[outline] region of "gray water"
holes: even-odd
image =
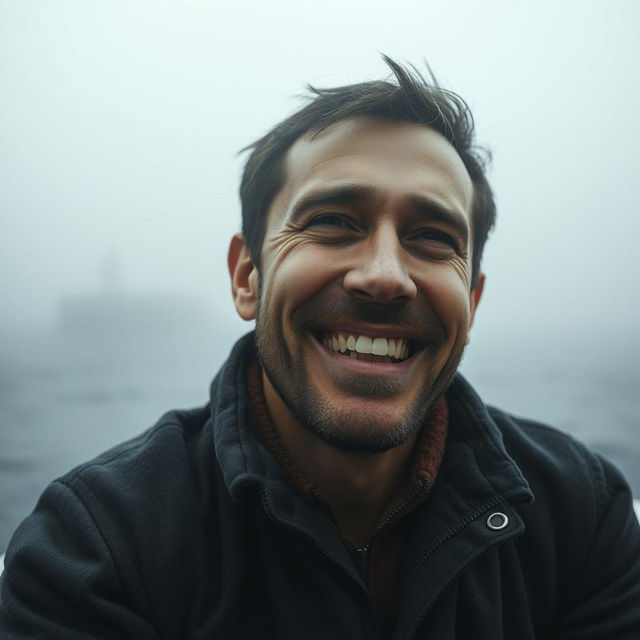
[[[94,336],[67,335],[53,331],[0,333],[0,552],[6,548],[9,538],[21,520],[29,514],[45,486],[56,477],[107,448],[146,429],[170,408],[197,406],[207,402],[210,381],[230,350],[234,337],[229,331],[193,331],[131,335],[117,334]],[[561,345],[565,356],[557,359],[558,345],[536,343],[535,347],[519,341],[510,343],[503,338],[492,342],[489,338],[469,351],[462,369],[485,400],[513,412],[542,420],[570,432],[614,461],[626,474],[636,497],[640,496],[639,376],[636,356],[623,346],[601,352],[593,345],[574,340]]]

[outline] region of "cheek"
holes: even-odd
[[[452,269],[443,269],[432,273],[428,281],[424,281],[421,288],[425,292],[428,303],[436,314],[446,331],[448,338],[455,340],[456,336],[462,332],[466,333],[470,319],[470,310],[469,293],[466,286],[462,281],[456,271]]]
[[[290,317],[291,312],[321,290],[325,286],[334,280],[340,274],[335,262],[328,258],[326,253],[308,246],[301,250],[294,250],[274,257],[270,264],[266,265],[262,293],[265,303],[271,307],[277,307],[279,313],[284,313],[284,317]]]

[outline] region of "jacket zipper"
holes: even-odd
[[[327,558],[335,565],[339,567],[353,580],[352,574],[339,562],[337,558],[316,541],[315,538],[302,528],[292,526],[284,523],[275,517],[270,507],[270,504],[264,484],[261,489],[261,495],[264,508],[270,519],[279,526],[290,531],[293,531],[305,537]],[[374,614],[375,625],[380,628],[380,615],[376,605],[363,582],[355,581],[356,582],[370,604]],[[368,547],[364,547],[366,548],[368,557]],[[368,568],[368,562],[364,565]]]
[[[405,509],[412,503],[420,492],[424,489],[428,482],[428,478],[423,477],[419,479],[418,483],[416,486],[403,502],[399,505],[378,525],[366,546],[359,548],[351,541],[350,542],[355,550],[357,571],[366,587],[368,581],[369,561],[373,544],[378,535]]]
[[[429,479],[426,477],[421,477],[412,491],[403,502],[394,509],[376,529],[372,537],[372,540],[400,513],[412,503],[420,492],[424,490],[427,485],[428,487]],[[369,544],[370,547],[371,542]]]
[[[441,537],[436,540],[415,565],[418,568],[431,557],[437,548],[483,514],[500,504],[504,503],[504,498],[495,498],[474,511],[465,518],[457,523],[448,530]],[[417,630],[429,611],[430,607],[422,612],[420,616],[416,621],[406,638],[410,640],[415,637]],[[408,580],[407,584],[410,584],[412,580]],[[442,584],[441,590],[446,586]],[[417,569],[414,575],[416,575]]]
[[[368,572],[370,549],[369,545],[364,547],[355,549],[357,565],[358,572],[362,581],[366,586],[368,579]]]
[[[395,517],[411,504],[418,494],[429,482],[428,478],[423,477],[405,500],[392,511],[376,529],[365,547],[358,548],[350,541],[356,553],[356,569],[361,579],[358,583],[360,589],[365,595],[372,608],[377,627],[380,628],[381,621],[380,613],[367,588],[370,553],[373,542]],[[289,525],[270,515],[270,519],[283,528],[300,534],[312,542],[315,547],[321,551],[323,555],[345,571],[351,579],[351,574],[345,569],[337,559],[322,546],[307,532],[303,529]],[[261,488],[261,495],[264,508],[268,514],[273,514],[264,484]]]

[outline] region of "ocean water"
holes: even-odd
[[[196,331],[101,335],[71,335],[52,330],[0,333],[0,554],[19,522],[30,513],[42,491],[51,480],[108,448],[147,429],[168,409],[206,404],[210,381],[230,350],[234,337],[231,331]],[[640,498],[640,376],[636,355],[623,345],[600,351],[591,343],[563,341],[562,345],[537,343],[534,347],[516,338],[510,341],[502,337],[482,341],[466,354],[462,369],[484,400],[517,414],[542,420],[569,432],[614,461],[624,472],[636,496]]]

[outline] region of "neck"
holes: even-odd
[[[405,480],[410,469],[416,437],[398,446],[383,452],[373,454],[342,451],[328,444],[304,427],[292,414],[263,372],[262,376],[265,400],[278,434],[295,467],[304,470],[304,474],[317,488],[324,501],[329,505],[341,531],[360,547],[367,544],[392,497]]]

